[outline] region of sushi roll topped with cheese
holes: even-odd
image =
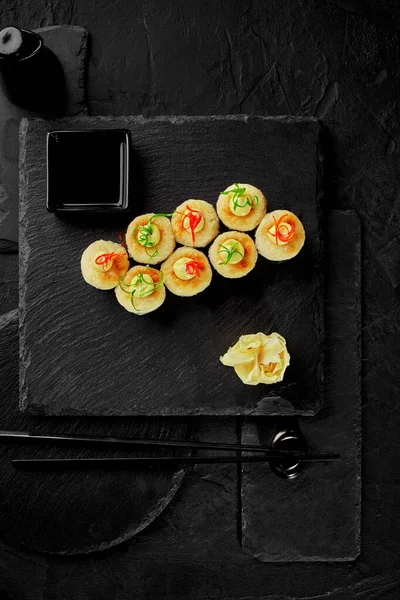
[[[162,274],[157,270],[148,266],[137,265],[129,270],[119,284],[115,289],[116,297],[118,301],[127,311],[139,315],[143,315],[152,312],[161,306],[165,299],[166,295]]]
[[[276,210],[266,215],[261,222],[256,232],[256,245],[259,252],[262,256],[272,261],[281,261],[290,259],[297,255],[303,247],[305,240],[305,231],[303,225],[296,215],[289,211],[283,210]]]
[[[202,200],[194,200],[190,199],[178,206],[173,214],[171,222],[173,231],[177,242],[185,246],[198,247],[203,247],[207,245],[217,236],[219,229],[219,220],[216,212],[213,206],[207,202]]]
[[[149,213],[137,217],[129,224],[126,235],[126,242],[129,253],[136,262],[148,264],[158,264],[167,258],[173,251],[175,247],[175,240],[170,221],[165,214],[159,214]]]
[[[204,290],[210,285],[212,277],[212,270],[208,260],[204,253],[196,249],[188,247],[180,247],[161,265],[161,270],[164,276],[165,286],[175,295],[187,297],[196,295]]]
[[[129,268],[129,261],[127,251],[121,245],[111,241],[99,240],[89,245],[82,254],[81,261],[81,270],[83,277],[87,283],[98,289],[107,290],[115,288],[118,284],[120,277],[123,277]]]
[[[209,258],[212,265],[217,272],[224,277],[229,278],[239,278],[248,274],[256,265],[258,254],[254,242],[248,234],[241,232],[233,231],[229,231],[219,235],[214,241],[209,250]]]
[[[234,183],[224,191],[220,193],[217,203],[217,212],[219,217],[227,228],[240,231],[249,231],[255,229],[265,215],[267,207],[267,201],[261,190],[249,184]]]

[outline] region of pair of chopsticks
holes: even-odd
[[[12,461],[14,467],[20,469],[45,468],[96,468],[108,466],[136,466],[163,465],[239,463],[255,463],[278,462],[285,460],[300,462],[327,462],[339,459],[340,455],[335,453],[321,454],[314,454],[293,450],[278,450],[273,447],[222,443],[167,440],[156,440],[66,435],[37,435],[26,432],[8,431],[0,431],[0,442],[25,442],[55,444],[60,444],[69,446],[110,447],[122,447],[126,449],[152,448],[156,447],[228,451],[262,453],[262,456],[217,456],[207,457],[173,456],[130,457],[58,459],[16,459]]]

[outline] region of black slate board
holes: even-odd
[[[134,415],[223,415],[314,414],[320,408],[322,388],[323,322],[322,250],[320,224],[320,156],[318,147],[319,125],[315,119],[235,117],[85,118],[47,122],[39,120],[23,122],[21,132],[20,279],[21,331],[21,407],[40,414]],[[269,210],[284,208],[294,211],[304,223],[308,240],[297,258],[283,264],[273,264],[260,257],[256,270],[242,281],[228,281],[215,274],[209,290],[192,299],[181,299],[169,294],[164,306],[154,314],[139,318],[126,312],[116,302],[113,292],[100,292],[83,283],[79,267],[80,254],[95,239],[114,239],[130,220],[62,219],[44,210],[46,185],[45,140],[48,129],[127,128],[131,133],[135,159],[132,174],[135,212],[170,212],[185,198],[196,197],[215,203],[219,191],[234,181],[248,181],[262,188],[269,200]],[[286,337],[293,360],[282,385],[270,386],[244,386],[232,370],[221,365],[218,357],[244,333],[277,331]]]
[[[263,562],[320,561],[344,561],[357,559],[360,549],[361,482],[361,349],[360,339],[361,323],[361,235],[359,219],[355,213],[331,211],[328,224],[326,338],[325,359],[325,405],[314,418],[299,418],[299,425],[313,452],[339,452],[341,457],[338,462],[311,464],[295,481],[282,480],[274,475],[268,466],[242,465],[242,541],[244,549]],[[242,443],[260,443],[269,444],[276,431],[277,423],[270,419],[246,422],[242,429]]]

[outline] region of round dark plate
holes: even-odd
[[[12,458],[54,458],[118,456],[146,456],[145,452],[131,453],[119,450],[56,447],[39,444],[0,443],[0,540],[7,545],[45,553],[62,554],[79,554],[102,550],[127,540],[152,522],[173,498],[184,476],[184,469],[175,468],[150,468],[134,471],[129,469],[81,471],[16,471],[11,464]],[[186,439],[186,425],[178,420],[138,418],[44,418],[20,414],[18,407],[18,312],[13,311],[0,317],[0,429],[5,430],[31,431],[40,434],[64,434],[165,439]]]

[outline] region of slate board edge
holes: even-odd
[[[362,527],[361,518],[362,486],[362,392],[362,319],[362,294],[363,288],[362,253],[363,243],[361,219],[355,211],[349,210],[343,212],[356,216],[358,225],[358,241],[356,246],[357,252],[357,258],[360,275],[360,288],[356,298],[357,308],[357,328],[358,332],[357,345],[359,357],[360,358],[356,380],[357,395],[358,399],[357,412],[357,419],[354,427],[356,434],[357,459],[356,476],[356,480],[358,484],[358,492],[357,496],[358,504],[358,509],[356,518],[357,526],[357,535],[355,541],[356,550],[354,554],[349,560],[355,561],[361,554],[361,531]]]
[[[140,124],[145,125],[149,122],[169,122],[173,124],[182,124],[195,121],[207,121],[211,120],[234,121],[246,122],[250,120],[254,120],[271,121],[285,123],[311,123],[320,124],[320,120],[314,117],[280,116],[269,116],[245,114],[223,115],[197,115],[193,116],[187,115],[171,115],[151,116],[137,115],[136,114],[121,116],[89,116],[90,120],[93,121],[108,123],[113,121],[130,122],[134,120],[136,124]],[[87,124],[88,115],[79,114],[68,117],[62,117],[53,120],[56,124],[71,121],[77,123],[82,122]],[[36,122],[44,122],[51,123],[53,119],[24,117],[24,120]]]
[[[316,170],[316,204],[317,216],[319,223],[319,234],[320,254],[323,265],[326,261],[325,252],[325,241],[324,218],[325,214],[323,202],[324,196],[323,182],[324,170],[324,158],[322,142],[321,140],[322,126],[320,121],[316,120],[318,124],[318,128],[316,148],[316,161],[317,165]],[[324,371],[325,351],[324,353],[326,330],[325,323],[326,319],[325,314],[326,305],[325,280],[325,270],[321,268],[319,274],[320,284],[323,290],[323,295],[318,307],[323,328],[323,338],[320,349],[321,359],[319,364],[318,375],[320,381],[321,391],[320,399],[311,415],[315,415],[320,411],[324,404],[324,398],[323,394],[324,386]],[[299,416],[308,416],[307,414],[298,412]],[[326,218],[329,218],[329,211],[327,211]]]
[[[241,416],[250,417],[259,416],[264,418],[273,417],[291,417],[295,416],[310,417],[315,416],[316,413],[312,411],[291,411],[285,408],[280,412],[269,412],[267,416],[264,412],[259,412],[255,410],[251,412],[235,408],[235,413],[233,416],[231,408],[224,412],[219,411],[218,413],[200,409],[191,409],[190,415],[183,415],[182,412],[169,409],[166,412],[159,408],[156,413],[151,411],[145,412],[137,412],[129,414],[119,415],[126,418],[145,417],[149,417],[153,418],[160,417],[184,417],[191,418],[199,416],[212,418],[241,417]],[[65,409],[61,411],[53,411],[47,405],[44,410],[40,404],[36,406],[34,402],[30,401],[28,405],[25,395],[22,402],[20,400],[20,409],[23,413],[39,416],[52,416],[69,417],[74,416],[97,417],[115,417],[114,412],[108,415],[105,413],[92,412],[87,409],[83,412],[76,409],[69,411]],[[23,376],[20,376],[20,381],[24,382]]]
[[[24,221],[26,209],[27,186],[28,186],[23,166],[25,162],[27,133],[29,126],[29,119],[23,118],[20,123],[19,132],[20,151],[19,156],[19,354],[20,358],[19,379],[19,400],[20,410],[24,412],[27,405],[27,392],[25,384],[26,373],[30,362],[29,352],[25,344],[26,336],[20,333],[26,329],[25,316],[25,295],[26,291],[25,276],[27,269],[30,250],[25,233]]]

